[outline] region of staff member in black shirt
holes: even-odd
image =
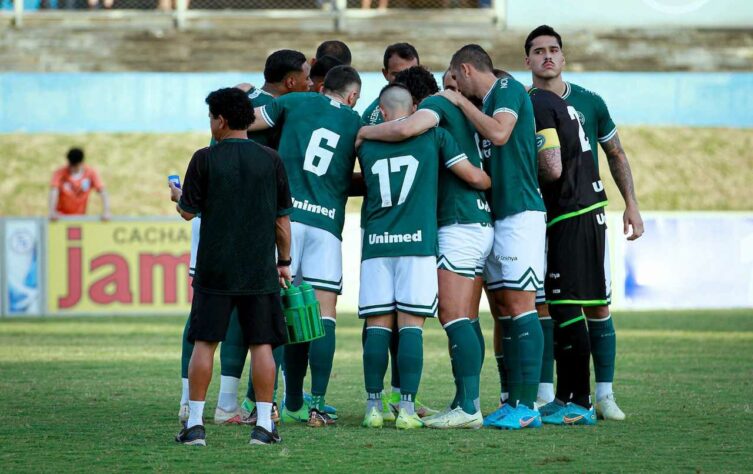
[[[219,342],[224,339],[232,310],[236,308],[244,336],[251,352],[253,382],[257,400],[258,421],[251,434],[250,444],[272,444],[281,440],[270,417],[271,413],[275,370],[272,349],[287,342],[279,291],[290,279],[290,223],[288,215],[292,210],[288,181],[282,162],[275,151],[247,139],[246,129],[254,120],[253,107],[243,91],[232,87],[211,92],[207,98],[212,136],[219,143],[196,151],[188,166],[177,210],[188,221],[201,212],[202,222],[193,287],[194,291],[188,339],[195,343],[189,367],[189,420],[176,438],[177,442],[189,445],[206,445],[202,418],[205,398],[212,374],[214,353]],[[275,263],[275,247],[279,258]]]

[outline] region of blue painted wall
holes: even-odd
[[[169,132],[200,131],[208,128],[204,98],[210,91],[242,82],[263,83],[261,73],[225,73],[0,73],[0,133],[29,132],[73,133],[78,132]],[[590,73],[567,73],[565,79],[596,91],[604,97],[617,125],[666,125],[722,127],[753,127],[753,73],[632,73],[594,72]],[[385,82],[380,73],[364,73],[362,97],[357,109],[362,110],[371,102]],[[516,78],[530,84],[530,72],[514,72]]]

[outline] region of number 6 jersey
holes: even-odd
[[[285,166],[289,181],[293,204],[292,220],[328,231],[340,239],[344,223],[344,212],[355,161],[355,140],[361,124],[360,116],[348,106],[324,95],[313,93],[290,93],[275,99],[261,109],[262,117],[269,126],[282,129],[278,151]]]
[[[362,260],[379,257],[414,256],[436,256],[437,236],[437,192],[440,161],[448,168],[467,158],[456,142],[446,130],[436,127],[418,136],[396,143],[365,141],[358,150],[360,167],[363,173],[366,187],[362,216],[363,237]]]

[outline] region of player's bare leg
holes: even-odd
[[[250,346],[252,376],[256,401],[256,407],[257,413],[256,426],[260,426],[270,433],[274,432],[274,426],[271,419],[276,371],[276,366],[272,352],[272,347],[268,344]]]
[[[309,351],[309,363],[311,371],[311,390],[312,398],[310,409],[308,425],[312,427],[321,427],[334,424],[335,420],[326,413],[325,406],[325,397],[332,369],[336,342],[335,330],[336,326],[336,311],[337,293],[316,289],[315,294],[320,306],[325,333],[324,337],[311,341]]]
[[[597,415],[601,418],[609,420],[625,420],[625,415],[616,403],[612,386],[614,378],[616,351],[616,341],[614,325],[609,306],[603,305],[582,308],[587,320],[596,383],[595,394]]]
[[[212,378],[214,355],[218,342],[197,341],[194,342],[194,347],[188,369],[189,389],[189,416],[184,429],[175,440],[188,444],[205,445],[203,423],[203,413],[207,390]],[[183,441],[189,434],[195,440],[187,443]],[[200,434],[192,435],[195,430],[200,430]]]

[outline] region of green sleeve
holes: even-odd
[[[441,97],[437,96],[430,96],[423,100],[419,105],[418,110],[426,110],[434,114],[437,120],[437,125],[443,122],[442,121],[446,119],[446,110],[443,103],[444,102],[451,106],[451,104],[445,99]]]
[[[292,94],[286,94],[273,100],[267,104],[261,107],[261,113],[262,117],[269,127],[274,127],[284,115],[285,111],[292,105],[290,103],[295,99],[289,96]]]
[[[435,129],[440,146],[440,154],[442,161],[448,169],[459,162],[467,159],[467,155],[462,150],[456,140],[445,130],[441,128]]]
[[[492,115],[493,116],[499,113],[510,113],[517,119],[525,100],[529,100],[524,88],[516,82],[510,79],[501,79],[499,84],[495,86],[496,88],[491,98],[493,102]]]
[[[597,131],[597,138],[600,143],[603,143],[611,139],[617,132],[616,126],[612,120],[605,102],[600,96],[595,94],[595,108],[597,115],[598,130]]]

